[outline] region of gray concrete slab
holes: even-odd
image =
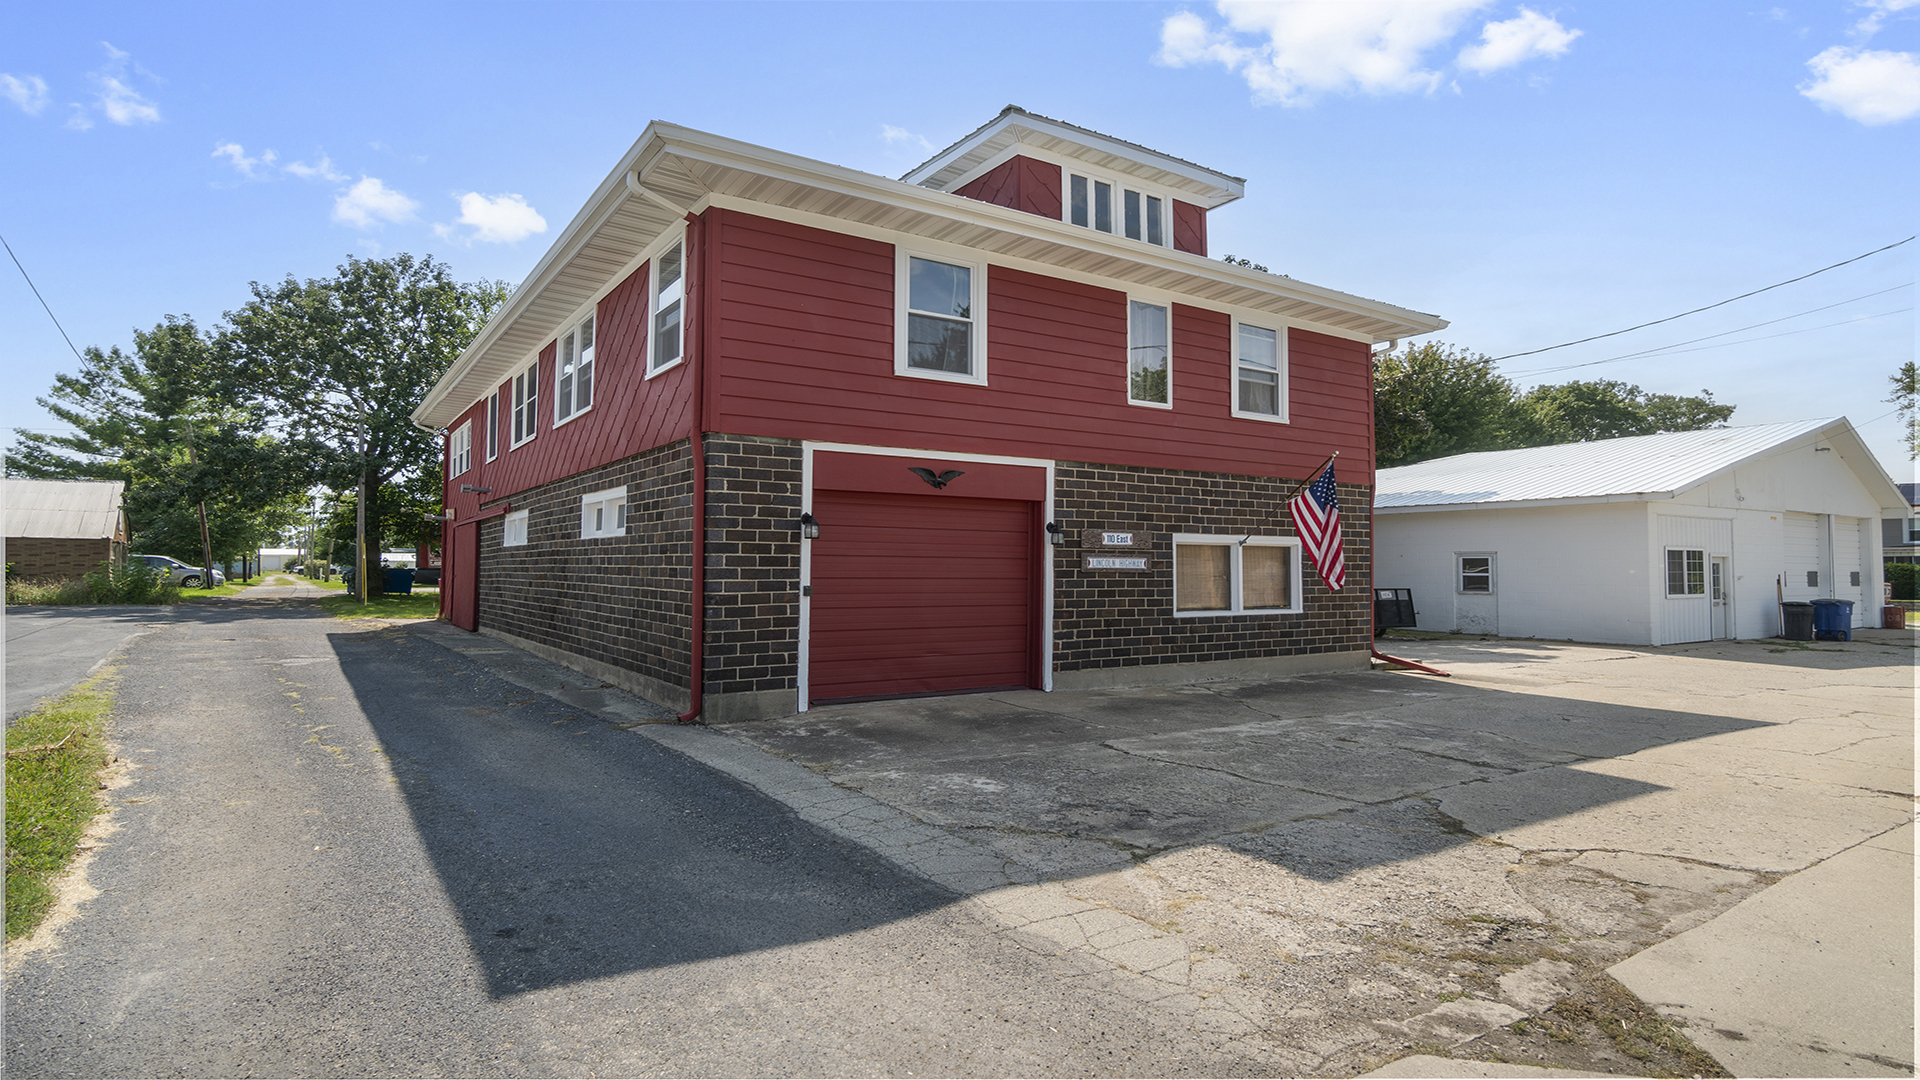
[[[5,609],[6,718],[11,721],[41,703],[71,689],[113,653],[146,628],[163,623],[169,616],[168,608],[116,605],[9,607]]]
[[[1746,900],[1713,921],[1647,949],[1611,968],[1611,974],[1649,1003],[1683,1017],[1693,1039],[1738,1076],[1910,1076],[1914,1069],[1914,827],[1909,823],[1831,857]]]

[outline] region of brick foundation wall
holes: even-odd
[[[1185,664],[1361,651],[1371,646],[1369,517],[1373,492],[1366,486],[1339,484],[1347,586],[1337,593],[1326,588],[1302,550],[1303,613],[1175,618],[1172,533],[1241,533],[1289,537],[1297,535],[1283,505],[1301,481],[1061,462],[1056,467],[1056,516],[1070,539],[1055,551],[1054,665],[1056,672],[1171,664]],[[1082,568],[1081,530],[1113,527],[1156,533],[1150,571],[1089,571]]]
[[[114,555],[114,542],[108,539],[87,539],[8,537],[5,541],[5,561],[17,564],[16,575],[29,579],[68,579],[80,577],[99,569],[102,563]],[[124,549],[119,554],[124,559]]]
[[[710,701],[721,696],[785,692],[773,705],[779,713],[792,711],[799,659],[799,600],[800,542],[798,527],[803,485],[801,446],[797,441],[711,434],[705,440],[707,481],[705,694]]]
[[[496,517],[480,524],[479,625],[629,671],[667,687],[690,687],[690,582],[692,465],[687,442],[682,441],[520,493],[509,501],[514,510],[529,511],[527,545],[503,547],[504,520]],[[585,494],[621,486],[627,487],[628,527],[625,535],[585,539],[580,536],[580,501]]]

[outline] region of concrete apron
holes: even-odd
[[[1454,671],[1451,681],[1390,672],[1052,693],[1022,692],[827,707],[782,719],[697,728],[648,723],[664,710],[500,644],[429,623],[419,631],[519,683],[603,715],[773,795],[805,818],[969,897],[984,919],[1079,977],[1183,1015],[1218,1054],[1280,1073],[1355,1073],[1421,1048],[1468,1048],[1572,993],[1575,965],[1547,958],[1489,980],[1450,957],[1536,935],[1544,953],[1607,965],[1739,1075],[1850,1075],[1912,1071],[1912,635],[1898,632],[1815,648],[1748,642],[1644,650],[1504,641],[1399,643],[1393,651]],[[1847,893],[1855,934],[1847,948],[1808,946],[1806,913],[1832,904],[1840,877],[1880,883]],[[1753,978],[1715,977],[1770,956]],[[1633,1072],[1634,1061],[1600,1056],[1606,1072]]]

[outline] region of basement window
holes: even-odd
[[[627,518],[626,487],[621,487],[588,494],[582,498],[581,522],[581,537],[585,539],[621,535],[626,532]]]
[[[506,515],[504,521],[503,547],[525,546],[528,542],[529,510],[512,511]]]

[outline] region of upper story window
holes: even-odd
[[[1128,402],[1134,404],[1170,408],[1170,306],[1130,299],[1128,323]]]
[[[1070,168],[1067,172],[1067,191],[1063,209],[1069,223],[1159,246],[1171,246],[1170,200],[1165,195],[1133,187],[1126,182],[1103,178],[1097,175],[1075,173]]]
[[[653,278],[647,374],[651,376],[679,362],[683,358],[685,289],[684,241],[675,243],[655,257]]]
[[[499,416],[500,396],[497,390],[487,398],[485,413],[485,433],[484,438],[485,460],[490,462],[497,457],[499,442]]]
[[[1285,328],[1274,328],[1236,321],[1233,346],[1235,351],[1235,384],[1232,414],[1237,417],[1281,421],[1287,419]]]
[[[449,455],[448,474],[450,478],[467,472],[471,465],[472,423],[469,421],[453,431],[449,440]]]
[[[984,290],[983,268],[977,264],[899,252],[896,279],[896,373],[983,384],[986,379],[984,356],[984,330],[980,297]]]
[[[509,447],[515,447],[533,438],[537,430],[538,382],[539,363],[537,359],[512,380],[512,433]]]
[[[1914,517],[1907,520],[1907,528],[1906,541],[1909,543],[1920,543],[1920,517]]]
[[[589,408],[592,403],[594,363],[594,340],[595,318],[590,314],[583,322],[563,335],[558,343],[556,370],[555,405],[555,423],[560,423]]]

